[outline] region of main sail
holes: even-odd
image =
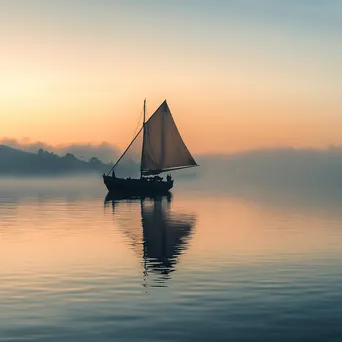
[[[141,167],[143,175],[153,175],[172,170],[190,167],[197,165],[182,139],[169,109],[166,99],[145,124],[144,127],[144,139],[142,151],[142,156]]]

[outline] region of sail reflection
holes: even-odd
[[[168,196],[163,196],[144,198],[141,197],[116,199],[106,196],[105,206],[111,203],[115,221],[120,229],[126,235],[131,246],[142,259],[144,270],[144,286],[163,286],[166,280],[171,278],[171,273],[174,271],[180,255],[186,250],[195,224],[195,215],[186,213],[186,214],[177,213],[171,210],[172,197],[170,193]]]

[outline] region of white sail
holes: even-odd
[[[177,128],[166,101],[166,99],[157,110],[145,124],[144,129],[144,140],[142,154],[142,170],[144,175],[157,174],[161,172],[181,168],[191,167],[197,165],[183,141]]]

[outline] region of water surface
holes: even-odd
[[[0,181],[0,276],[0,341],[272,341],[340,341],[342,337],[342,282],[341,269],[342,225],[341,203],[300,196],[288,197],[257,190],[242,191],[205,188],[200,180],[180,181],[176,186],[171,197],[165,198],[137,200],[105,201],[106,193],[100,179],[60,179],[26,180],[4,179]]]

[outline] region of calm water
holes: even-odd
[[[285,197],[260,190],[250,191],[232,191],[205,187],[201,181],[178,182],[172,197],[157,200],[105,201],[106,194],[100,179],[87,179],[75,182],[69,179],[47,180],[0,180],[0,341],[342,341],[342,203],[303,196]]]

